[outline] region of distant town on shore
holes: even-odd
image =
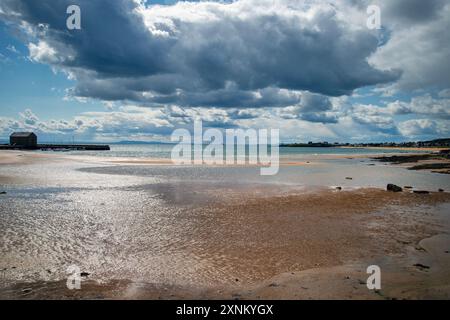
[[[450,138],[443,139],[437,139],[428,141],[406,142],[394,143],[396,142],[370,143],[339,143],[337,142],[333,143],[325,142],[327,141],[321,142],[296,143],[284,144],[279,145],[282,147],[387,147],[410,148],[418,148],[425,147],[429,148],[432,147],[441,148],[450,147]]]

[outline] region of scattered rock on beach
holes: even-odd
[[[450,174],[450,170],[446,170],[434,171],[434,170],[430,172],[434,173],[445,174]]]
[[[429,194],[430,192],[429,191],[419,190],[414,190],[413,192],[416,194]]]
[[[408,168],[408,170],[431,170],[434,172],[439,173],[448,171],[449,168],[450,170],[450,163],[446,162],[442,163],[429,163],[421,164]],[[443,171],[438,171],[441,170]]]
[[[388,184],[387,187],[387,191],[396,192],[402,192],[403,190],[402,188],[394,184]]]
[[[272,283],[268,285],[270,286],[268,287],[277,287],[280,285],[276,283]]]
[[[429,266],[418,263],[413,265],[415,267],[416,267],[421,270],[427,270],[431,268]]]
[[[440,192],[444,192],[444,190],[440,188],[440,189],[437,190]]]

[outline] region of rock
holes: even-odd
[[[414,264],[413,266],[418,268],[419,269],[423,270],[430,269],[430,267],[419,263],[418,264]]]
[[[23,294],[24,293],[28,293],[32,292],[32,289],[30,288],[24,288],[26,289],[22,289]]]
[[[419,190],[414,190],[413,192],[416,194],[429,194],[430,192],[429,191]]]
[[[85,272],[81,272],[80,275],[82,277],[88,277],[90,274],[91,273]]]
[[[405,189],[413,189],[413,187],[411,186],[404,186]]]
[[[276,283],[273,283],[269,284],[269,287],[276,287],[280,286]]]
[[[346,177],[346,180],[353,180],[353,178],[351,177]]]
[[[403,190],[402,188],[396,185],[392,184],[388,184],[387,187],[387,191],[396,192],[402,192]]]
[[[234,293],[236,294],[232,294],[233,301],[234,300],[240,300],[241,296],[240,294]]]
[[[3,195],[8,193],[6,191],[2,191],[1,193],[0,191],[0,195]]]
[[[342,187],[336,187],[336,190],[342,190]]]
[[[439,192],[444,192],[444,190],[442,189],[438,189]]]

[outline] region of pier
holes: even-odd
[[[2,144],[4,145],[0,145],[0,150],[26,150],[59,151],[100,151],[109,151],[111,146],[107,145],[82,144],[38,144],[35,146],[18,146],[6,144]]]
[[[37,144],[37,136],[32,132],[15,132],[10,135],[10,144],[0,144],[0,150],[22,150],[63,151],[71,151],[75,150],[82,151],[106,151],[110,150],[109,145],[85,144]]]

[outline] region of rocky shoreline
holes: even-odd
[[[407,170],[428,170],[435,173],[446,174],[450,174],[450,150],[442,150],[437,153],[398,155],[390,156],[374,157],[370,159],[378,161],[388,163],[396,165],[407,165]]]

